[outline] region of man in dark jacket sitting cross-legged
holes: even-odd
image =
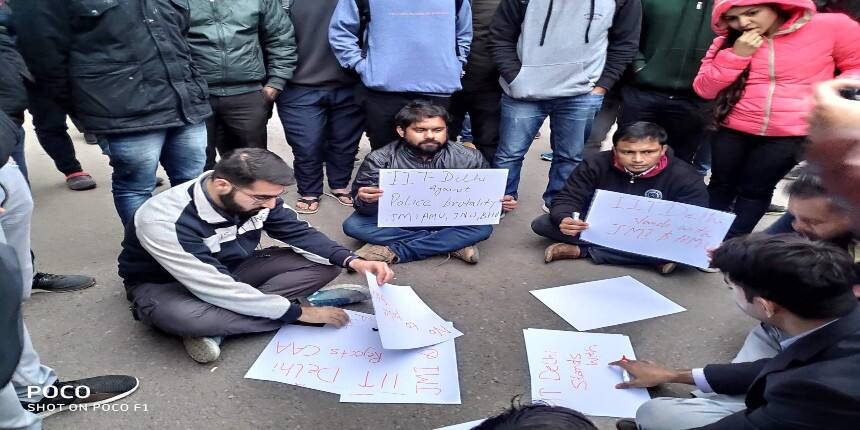
[[[595,245],[580,239],[579,234],[589,227],[584,220],[596,191],[600,189],[622,193],[666,200],[704,207],[708,206],[708,194],[704,183],[693,167],[668,153],[666,132],[661,126],[646,122],[637,122],[622,130],[612,150],[602,152],[587,160],[571,174],[562,190],[553,200],[549,214],[540,216],[532,222],[532,229],[538,234],[556,241],[545,250],[545,262],[590,257],[596,264],[636,264],[653,265],[664,275],[674,270],[675,263]]]

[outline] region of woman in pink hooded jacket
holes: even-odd
[[[714,116],[718,129],[712,140],[712,176],[709,186],[710,208],[727,211],[733,209],[737,216],[729,232],[729,237],[750,233],[767,210],[775,188],[780,179],[795,166],[807,133],[806,117],[811,108],[812,85],[833,78],[838,69],[844,76],[860,74],[860,25],[844,14],[816,13],[812,0],[775,0],[766,4],[759,0],[716,0],[713,11],[712,26],[718,35],[705,57],[693,85],[696,92],[703,98],[715,101]]]

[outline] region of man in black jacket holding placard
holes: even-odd
[[[595,193],[598,189],[707,207],[708,195],[702,179],[690,165],[676,158],[668,152],[666,131],[661,127],[649,122],[637,122],[620,131],[619,138],[611,151],[604,151],[587,160],[569,176],[564,187],[553,201],[549,214],[538,217],[532,223],[532,229],[538,234],[556,242],[545,249],[545,263],[563,259],[591,258],[597,264],[640,264],[656,266],[661,274],[668,274],[676,267],[675,263],[604,247],[585,242],[577,236],[589,226],[584,221]]]

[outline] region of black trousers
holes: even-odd
[[[720,128],[713,137],[712,152],[712,176],[708,187],[711,208],[724,211],[734,210],[736,217],[727,236],[728,238],[750,233],[765,213],[771,201],[776,185],[798,162],[805,136],[789,137],[774,137],[753,135],[726,128]]]
[[[81,172],[82,167],[76,156],[74,145],[68,133],[67,121],[67,113],[54,99],[53,95],[40,86],[33,85],[28,88],[29,110],[33,118],[33,124],[39,143],[54,162],[57,169],[65,175]]]
[[[394,117],[409,101],[420,99],[432,102],[449,109],[451,101],[449,96],[434,96],[423,94],[403,92],[387,92],[371,90],[359,84],[356,89],[355,97],[365,116],[365,131],[368,137],[372,149],[378,149],[399,138],[396,129]],[[449,131],[449,138],[452,136]]]
[[[267,148],[267,138],[266,125],[270,116],[273,103],[269,102],[260,90],[247,93],[228,96],[209,95],[209,101],[214,115],[206,120],[207,134],[207,157],[205,169],[209,170],[214,166],[216,150],[222,156],[238,148],[248,147]]]
[[[451,98],[451,106],[449,110],[452,117],[452,122],[449,128],[449,139],[453,140],[460,134],[466,113],[470,115],[472,127],[473,142],[477,149],[481,151],[484,156],[488,161],[492,161],[499,143],[499,127],[501,115],[501,98],[502,90],[497,85],[496,88],[480,90],[464,90],[454,93]]]
[[[622,106],[619,121],[619,131],[635,122],[646,121],[655,123],[663,127],[667,131],[669,145],[673,150],[675,156],[687,162],[691,163],[698,148],[707,137],[704,130],[708,123],[710,114],[707,102],[694,95],[673,95],[650,90],[641,89],[631,85],[626,85],[621,88]]]

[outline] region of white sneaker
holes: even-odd
[[[203,364],[212,362],[216,360],[220,357],[220,339],[211,337],[183,337],[183,343],[187,353],[195,361]]]

